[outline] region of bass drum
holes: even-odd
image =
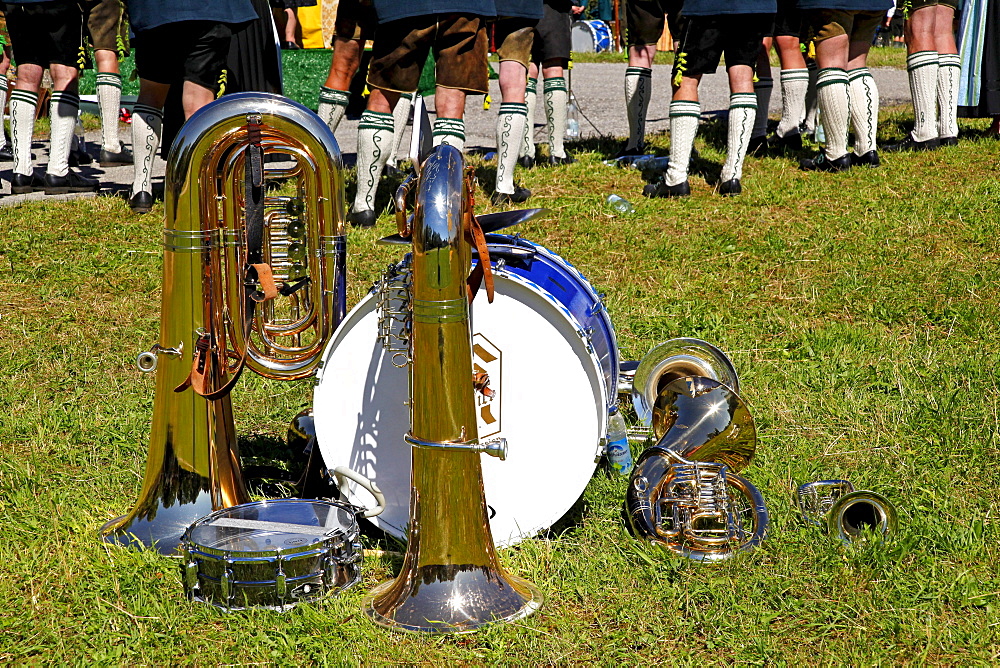
[[[594,473],[606,433],[608,400],[603,370],[583,328],[561,303],[531,280],[500,268],[495,274],[495,301],[490,305],[482,292],[472,308],[473,368],[489,373],[492,399],[477,393],[479,439],[507,438],[509,451],[506,461],[487,456],[481,457],[485,491],[494,543],[499,547],[509,546],[552,526],[576,503]],[[385,496],[385,511],[370,520],[381,529],[398,538],[406,537],[410,502],[410,446],[402,439],[410,426],[407,366],[397,367],[401,356],[383,348],[379,335],[378,294],[371,294],[355,307],[335,333],[327,349],[313,397],[317,442],[327,467],[347,466],[376,483]],[[352,483],[342,493],[348,502],[361,506],[371,505],[367,492]]]

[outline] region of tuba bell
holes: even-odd
[[[884,496],[868,490],[856,490],[848,480],[822,480],[800,485],[796,490],[796,499],[801,515],[806,522],[821,528],[845,545],[861,540],[867,531],[871,532],[877,540],[884,540],[897,530],[897,514],[895,508]]]
[[[416,202],[412,223],[404,222],[404,236],[412,236],[412,258],[410,267],[408,351],[410,374],[410,432],[403,437],[411,446],[411,488],[408,545],[399,577],[373,588],[363,603],[365,613],[379,625],[403,631],[449,633],[473,631],[489,623],[523,618],[538,609],[543,599],[538,589],[526,580],[508,574],[498,562],[488,520],[480,458],[482,452],[504,458],[507,444],[503,441],[479,442],[474,392],[487,391],[482,377],[474,383],[468,286],[472,254],[469,236],[478,236],[472,209],[471,175],[465,176],[462,152],[445,144],[435,148],[422,167],[415,190]]]
[[[141,371],[156,371],[156,387],[145,479],[133,510],[105,524],[99,531],[107,541],[155,548],[166,555],[173,552],[188,524],[214,511],[249,501],[241,470],[229,391],[244,365],[271,379],[298,379],[312,374],[334,329],[346,311],[346,244],[342,166],[337,143],[327,126],[306,107],[280,96],[256,92],[227,95],[197,111],[182,128],[170,151],[165,182],[165,224],[160,335],[158,343],[137,359]],[[268,196],[267,183],[278,178],[295,183],[293,196]]]

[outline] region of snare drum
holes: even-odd
[[[353,585],[360,579],[362,555],[354,507],[339,502],[295,499],[285,499],[248,503],[220,510],[197,521],[188,528],[182,539],[182,580],[189,599],[214,605],[227,610],[239,610],[254,606],[284,611],[301,602],[317,600],[332,592],[339,592]]]
[[[507,460],[482,457],[484,486],[494,544],[507,547],[550,527],[575,504],[593,475],[607,428],[609,398],[607,374],[592,342],[595,337],[573,316],[578,300],[568,299],[565,304],[543,286],[571,293],[573,284],[583,276],[557,260],[555,255],[520,239],[502,237],[508,258],[518,254],[535,258],[527,268],[512,260],[502,261],[505,255],[497,244],[495,299],[491,305],[481,293],[472,306],[473,369],[486,371],[495,394],[491,399],[477,393],[478,435],[483,440],[505,437],[509,448]],[[410,426],[407,366],[396,366],[399,356],[384,348],[379,340],[378,294],[369,295],[350,312],[326,350],[314,396],[317,441],[327,466],[348,466],[375,482],[385,495],[386,509],[371,521],[389,534],[403,538],[409,521],[411,447],[402,440]],[[363,506],[369,501],[354,484],[344,493],[348,501]],[[605,342],[617,373],[617,351]],[[591,289],[584,301],[599,302]],[[596,308],[590,318],[601,320]]]

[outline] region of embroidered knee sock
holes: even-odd
[[[767,132],[768,113],[770,101],[773,90],[773,79],[768,72],[768,75],[759,76],[754,84],[755,108],[758,112],[753,120],[752,133],[753,138],[766,136]],[[733,109],[731,96],[730,103],[730,109]]]
[[[667,185],[677,185],[687,180],[689,163],[695,137],[697,132],[700,116],[700,103],[695,101],[674,101],[670,104],[669,117],[671,140],[669,166],[664,178]]]
[[[782,70],[780,76],[780,82],[782,94],[782,116],[776,131],[777,135],[781,137],[799,133],[801,124],[805,117],[805,100],[809,82],[809,70],[806,68]]]
[[[756,117],[760,115],[758,104],[759,95],[747,93],[733,93],[730,97],[727,139],[727,156],[721,172],[721,181],[741,178],[743,165],[751,136],[756,130]]]
[[[496,191],[510,194],[514,192],[514,183],[513,176],[519,150],[524,133],[524,126],[527,122],[527,114],[526,103],[501,103],[498,116],[496,129],[497,135],[497,154]]]
[[[863,155],[877,148],[876,138],[879,108],[879,97],[875,79],[867,68],[856,68],[848,71],[850,116],[856,134],[855,149],[856,155]]]
[[[395,166],[397,162],[397,156],[403,135],[409,119],[414,93],[402,93],[393,111],[394,136],[387,164]]]
[[[826,140],[825,154],[828,159],[835,160],[847,154],[847,138],[849,113],[848,94],[848,82],[846,70],[837,68],[824,68],[819,71],[817,79],[817,99],[825,132]]]
[[[119,135],[119,118],[121,97],[122,79],[121,74],[98,72],[97,77],[97,93],[101,117],[102,137],[102,146],[104,150],[116,153],[122,150]]]
[[[958,136],[957,109],[959,98],[959,83],[961,72],[961,57],[957,54],[939,54],[938,80],[937,86],[938,120],[938,136],[950,138]]]
[[[915,125],[911,136],[916,141],[922,142],[938,137],[938,132],[936,110],[937,102],[938,68],[938,53],[934,51],[920,51],[907,56],[907,71],[913,102],[915,118]]]
[[[69,154],[79,112],[79,97],[74,93],[66,91],[56,91],[52,93],[50,104],[50,119],[51,131],[49,161],[46,173],[59,177],[66,176],[69,169],[68,164]]]
[[[643,148],[644,144],[645,125],[648,106],[651,96],[652,89],[651,82],[651,68],[629,66],[626,70],[625,77],[625,90],[626,108],[629,127],[629,137],[626,146],[626,150],[639,150]]]
[[[455,147],[460,150],[464,150],[465,138],[465,127],[463,119],[446,118],[438,117],[434,122],[432,131],[433,145],[447,144]]]
[[[342,119],[349,103],[350,92],[338,90],[322,86],[319,95],[318,114],[327,124],[334,133],[337,127]]]
[[[28,175],[32,174],[33,168],[31,160],[31,145],[38,98],[38,93],[15,89],[10,96],[12,152],[14,156],[13,169],[14,174]]]
[[[561,77],[546,78],[543,85],[548,134],[550,145],[551,157],[562,158],[566,157],[564,144],[567,116],[568,91],[566,87],[565,78]]]
[[[353,208],[354,212],[374,210],[377,187],[392,144],[393,136],[393,114],[369,111],[364,111],[359,124],[357,171],[357,190]]]
[[[525,96],[527,113],[527,122],[525,126],[525,133],[520,152],[520,156],[535,157],[534,128],[534,118],[537,99],[537,78],[528,78],[526,88],[526,92]]]
[[[151,176],[154,158],[159,147],[162,129],[163,110],[142,104],[135,104],[133,109],[132,124],[133,159],[135,172],[132,193],[144,192],[151,193]]]

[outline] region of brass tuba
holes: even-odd
[[[856,490],[849,481],[837,479],[816,481],[798,486],[795,494],[798,507],[803,518],[807,523],[820,527],[845,545],[859,541],[865,536],[865,531],[869,531],[877,541],[883,541],[897,530],[897,514],[894,505],[880,494],[866,490]]]
[[[757,448],[755,423],[747,407],[732,386],[739,384],[731,360],[711,344],[695,339],[675,339],[654,347],[639,364],[631,390],[639,417],[651,425],[651,434],[656,442],[638,457],[627,488],[624,513],[633,534],[679,555],[698,561],[720,561],[761,544],[769,525],[769,515],[761,493],[739,473],[749,464]]]
[[[542,595],[533,584],[505,572],[499,563],[489,527],[480,458],[482,452],[504,458],[505,442],[478,442],[467,278],[471,267],[471,245],[467,237],[477,224],[472,214],[471,181],[465,176],[462,154],[452,146],[437,146],[421,168],[412,223],[409,350],[411,428],[404,438],[412,447],[411,489],[408,545],[399,577],[373,588],[363,603],[366,614],[379,624],[396,630],[431,632],[469,632],[491,622],[509,621],[529,615],[541,606]]]
[[[300,379],[314,373],[328,340],[346,312],[346,244],[342,166],[338,146],[326,124],[304,106],[274,94],[243,93],[224,96],[195,113],[182,128],[169,154],[165,184],[165,224],[160,337],[151,350],[138,356],[140,370],[156,372],[156,388],[146,472],[137,503],[129,513],[106,523],[100,531],[107,541],[155,547],[164,554],[173,553],[186,526],[216,510],[249,501],[242,474],[228,389],[245,365],[271,379]],[[287,179],[294,183],[294,196],[267,196],[267,180]],[[265,273],[273,274],[272,298],[258,304],[257,280],[266,293]],[[183,388],[200,364],[201,394]],[[247,226],[252,211],[262,225]]]

